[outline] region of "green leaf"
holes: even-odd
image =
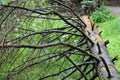
[[[0,0],[0,4],[6,4],[10,2],[10,0]]]

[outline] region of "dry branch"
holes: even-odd
[[[23,2],[23,5],[14,5],[14,3],[7,5],[1,5],[2,9],[1,8],[2,14],[0,15],[1,19],[1,25],[0,29],[2,33],[0,33],[2,37],[0,37],[1,42],[0,45],[0,68],[5,65],[9,65],[4,77],[6,80],[19,79],[19,78],[21,74],[25,74],[26,77],[31,79],[31,76],[28,72],[35,69],[36,73],[32,75],[38,75],[36,79],[40,80],[47,79],[59,80],[70,79],[74,77],[74,80],[96,80],[94,79],[98,78],[101,80],[119,80],[117,71],[114,66],[107,50],[105,46],[107,45],[109,41],[104,42],[101,37],[99,32],[97,31],[96,27],[88,16],[82,16],[84,15],[80,13],[85,11],[80,11],[81,6],[82,5],[75,1],[80,1],[78,0],[65,0],[67,1],[59,0],[53,0],[52,2],[56,3],[56,4],[49,6],[47,4],[47,7],[42,6],[42,7],[38,4],[39,0],[38,1],[33,8],[28,8],[29,4],[27,4],[27,1]],[[44,24],[46,24],[46,19],[52,21],[57,22],[58,20],[63,22],[65,23],[61,26],[54,27],[54,25],[52,25],[54,28],[47,29],[42,26],[39,25]],[[39,24],[44,18],[45,19],[44,23],[38,25],[32,26],[33,22],[39,20]],[[34,27],[39,27],[37,29],[42,29],[40,28],[41,27],[45,30],[38,30],[34,29]],[[64,12],[59,11],[59,8],[64,10]],[[72,75],[76,75],[76,79],[74,76]],[[49,23],[47,26],[50,27]],[[18,21],[15,20],[18,19]],[[16,36],[17,33],[17,38]],[[37,71],[36,70],[37,67]]]

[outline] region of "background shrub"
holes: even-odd
[[[92,18],[95,23],[100,23],[105,22],[109,20],[113,20],[115,17],[111,12],[110,14],[110,10],[104,7],[99,7],[101,8],[97,8],[91,15]]]

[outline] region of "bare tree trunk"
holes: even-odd
[[[112,61],[106,48],[105,43],[104,41],[103,43],[103,41],[95,26],[94,24],[93,26],[93,24],[87,16],[84,16],[82,20],[87,24],[85,25],[87,25],[85,29],[85,33],[93,42],[93,44],[92,45],[89,43],[88,42],[89,46],[93,46],[92,47],[91,50],[91,52],[97,56],[100,60],[97,66],[97,69],[98,75],[100,79],[101,80],[119,80],[118,74]]]

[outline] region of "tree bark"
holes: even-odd
[[[100,80],[120,80],[118,76],[118,74],[117,70],[116,70],[111,58],[110,57],[110,56],[106,48],[105,44],[102,39],[100,35],[92,21],[86,16],[83,16],[82,19],[85,23],[87,25],[84,31],[87,36],[92,40],[94,44],[92,44],[88,42],[88,45],[91,46],[92,46],[91,51],[93,54],[97,56],[100,60],[98,63],[97,68],[97,72]]]

